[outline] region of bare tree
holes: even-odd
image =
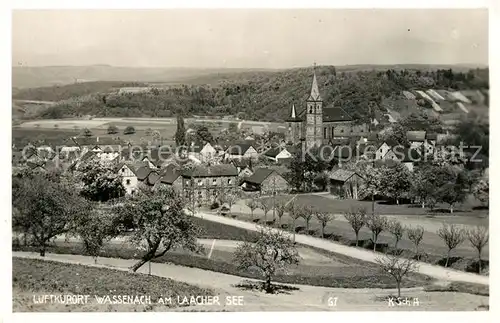
[[[387,219],[384,217],[378,214],[371,214],[366,217],[366,226],[372,231],[373,251],[376,251],[376,244],[380,233],[387,229]]]
[[[280,230],[275,230],[268,228],[261,228],[259,240],[255,243],[245,242],[239,245],[234,255],[234,260],[239,269],[247,269],[251,267],[257,267],[265,280],[264,287],[266,293],[272,293],[273,290],[271,282],[273,277],[277,271],[285,271],[288,266],[298,264],[300,259],[296,249],[288,234]]]
[[[475,227],[475,228],[467,230],[467,237],[471,244],[475,247],[478,252],[478,273],[481,274],[482,267],[481,262],[481,253],[484,247],[485,247],[489,240],[489,233],[488,228],[480,226]]]
[[[355,233],[356,239],[356,246],[358,246],[359,236],[359,232],[364,225],[365,227],[366,221],[365,222],[366,216],[366,210],[364,209],[358,209],[357,211],[353,211],[353,210],[344,213],[344,216],[348,222],[351,226]]]
[[[407,228],[407,234],[408,238],[415,246],[415,251],[417,259],[419,259],[420,258],[419,253],[419,245],[423,238],[424,232],[424,228],[420,226],[415,227],[417,228],[413,228],[411,227]]]
[[[319,212],[319,211],[315,213],[315,215],[319,222],[321,226],[321,230],[322,238],[324,238],[325,230],[325,228],[328,223],[329,222],[335,219],[335,215],[333,214],[328,213],[324,212]]]
[[[251,212],[251,218],[253,221],[254,217],[254,211],[258,208],[258,204],[254,198],[252,198],[246,201],[246,205],[250,208]]]
[[[280,228],[281,226],[281,220],[286,210],[286,205],[285,201],[278,201],[276,204],[276,213],[278,217],[279,225]]]
[[[263,210],[264,214],[264,224],[268,223],[267,222],[267,216],[268,212],[272,209],[273,206],[270,200],[268,199],[262,198],[264,199],[260,199],[258,202],[259,207]]]
[[[376,258],[376,263],[380,266],[383,271],[391,276],[395,279],[398,291],[398,297],[401,297],[401,283],[405,277],[412,273],[417,271],[418,267],[416,262],[411,259],[400,258],[396,256],[390,255],[384,255],[384,256]]]
[[[395,242],[395,247],[394,247],[397,251],[397,247],[398,243],[402,238],[404,234],[405,229],[401,224],[400,222],[395,220],[392,220],[388,222],[388,227],[387,225],[388,230],[394,237],[396,241]]]
[[[298,205],[297,205],[294,203],[290,203],[288,207],[288,211],[292,221],[293,240],[295,243],[295,239],[296,223],[297,219],[301,218],[304,211],[303,212],[303,208]]]
[[[445,267],[449,267],[448,266],[451,250],[455,249],[459,245],[464,242],[466,238],[465,231],[457,226],[453,224],[449,225],[447,224],[443,224],[443,227],[438,230],[438,235],[445,243],[448,248],[447,256],[446,260]]]
[[[307,232],[309,231],[309,227],[311,219],[314,217],[315,212],[313,208],[308,206],[307,206],[303,208],[303,212],[301,215],[304,219],[306,223],[306,228]]]
[[[231,216],[231,209],[234,204],[235,204],[239,197],[238,191],[230,190],[223,195],[221,199],[223,203],[227,203],[229,208],[229,213]]]

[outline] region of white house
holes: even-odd
[[[121,163],[118,168],[118,171],[122,178],[122,183],[125,188],[127,196],[128,195],[132,194],[137,190],[138,180],[135,170],[135,167],[129,164]]]
[[[281,160],[283,159],[287,159],[292,158],[292,154],[285,148],[279,147],[275,147],[277,148],[272,148],[266,151],[264,154],[267,158],[277,163]]]
[[[190,147],[189,152],[189,156],[193,157],[201,162],[206,162],[211,161],[218,156],[216,149],[208,142],[204,144],[195,144]]]
[[[384,141],[377,149],[375,152],[375,159],[379,160],[383,159],[386,154],[395,146],[396,146],[396,143],[389,141]]]
[[[256,149],[250,144],[246,143],[242,143],[240,144],[235,144],[228,148],[226,151],[225,157],[230,160],[235,159],[247,158],[257,160],[259,155]]]

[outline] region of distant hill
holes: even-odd
[[[263,71],[266,69],[232,69],[210,68],[205,69],[197,68],[177,68],[153,67],[149,68],[137,67],[121,67],[105,65],[94,65],[90,66],[53,66],[31,67],[12,67],[12,86],[15,88],[28,88],[70,84],[78,82],[109,81],[132,82],[175,82],[188,78],[192,78],[215,73],[254,71]]]
[[[14,97],[18,99],[56,101],[60,102],[39,112],[37,117],[49,119],[93,115],[100,117],[171,117],[181,113],[186,116],[199,115],[208,115],[217,116],[234,115],[246,120],[275,121],[282,121],[287,118],[292,103],[299,110],[303,109],[310,90],[313,68],[298,68],[281,71],[254,71],[217,73],[194,77],[181,82],[154,84],[149,83],[151,90],[134,91],[130,90],[119,92],[117,88],[128,83],[93,82],[35,89],[18,89]],[[378,69],[363,65],[354,67],[317,66],[316,71],[318,82],[325,107],[334,106],[341,106],[354,118],[361,121],[369,121],[369,113],[386,113],[384,102],[397,102],[403,98],[402,90],[427,89],[431,88],[456,90],[489,88],[489,69],[458,70],[446,69],[435,70],[424,67],[420,69]],[[145,84],[135,83],[141,86]]]

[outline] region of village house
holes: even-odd
[[[264,154],[264,156],[269,159],[275,162],[276,163],[278,163],[283,160],[287,160],[291,158],[292,158],[292,154],[288,151],[286,147],[277,147],[267,150]]]
[[[418,165],[422,158],[419,152],[421,147],[414,148],[410,147],[403,147],[397,146],[388,151],[384,158],[386,160],[391,160],[403,163],[407,167],[409,171],[413,171],[416,165]]]
[[[226,151],[225,158],[229,160],[247,158],[256,160],[259,156],[259,154],[252,144],[248,143],[238,143],[229,147]]]
[[[221,164],[219,165],[210,165],[212,166],[199,165],[189,170],[182,172],[182,186],[185,196],[189,197],[194,193],[195,200],[198,205],[213,203],[219,195],[224,193],[222,191],[237,190],[238,172],[235,166],[230,164]]]
[[[144,172],[147,167],[144,162],[122,162],[117,166],[118,172],[122,179],[122,183],[126,191],[126,194],[129,195],[133,194],[137,191],[139,182],[138,175],[138,170],[143,169],[140,174],[142,178]]]
[[[280,173],[273,169],[269,168],[257,168],[251,176],[244,179],[241,185],[242,189],[246,191],[258,191],[262,195],[270,195],[283,193],[287,193],[291,190],[291,186],[288,182]]]
[[[252,160],[250,159],[235,159],[230,162],[236,167],[238,173],[238,177],[241,178],[249,177],[253,174],[252,167]]]
[[[160,174],[160,178],[158,182],[156,184],[157,187],[167,187],[172,188],[177,191],[181,191],[182,189],[182,175],[181,177],[182,172],[177,166],[173,165],[168,165]]]
[[[189,148],[188,153],[191,156],[195,158],[201,162],[202,163],[215,162],[216,157],[217,159],[218,154],[215,148],[208,142],[204,143],[193,143],[193,145]]]
[[[363,180],[360,175],[353,171],[340,168],[329,173],[329,190],[331,194],[340,198],[349,199],[358,199],[359,195],[359,190]]]

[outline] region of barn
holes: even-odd
[[[332,171],[329,175],[329,190],[331,194],[345,199],[358,199],[358,193],[363,180],[361,176],[355,172],[350,170],[342,169],[338,169]]]

